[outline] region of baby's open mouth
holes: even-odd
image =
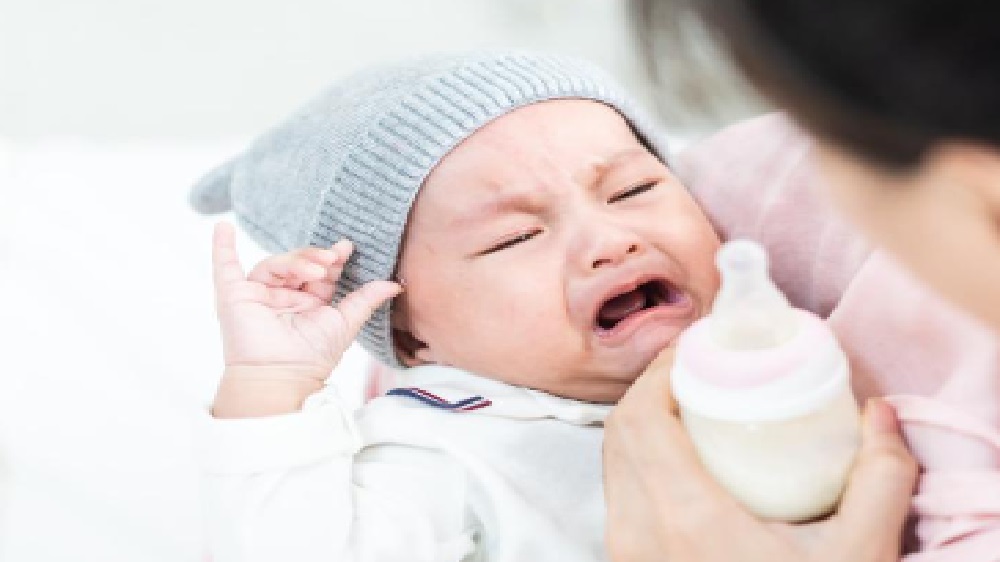
[[[676,303],[681,297],[681,292],[662,280],[650,280],[631,290],[614,296],[603,303],[597,313],[596,324],[599,329],[605,331],[611,331],[622,322],[632,316],[643,311],[660,306],[666,306]]]

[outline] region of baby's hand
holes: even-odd
[[[349,240],[343,240],[329,248],[307,248],[269,257],[258,264],[248,275],[244,274],[235,249],[233,227],[226,223],[218,223],[213,238],[213,259],[217,314],[221,326],[225,365],[228,371],[246,368],[265,368],[288,369],[321,382],[326,379],[371,314],[385,301],[399,294],[401,287],[390,281],[373,281],[350,294],[335,306],[331,305],[336,283],[353,248]]]

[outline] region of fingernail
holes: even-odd
[[[866,402],[865,413],[866,411],[866,422],[870,429],[878,433],[899,433],[899,428],[898,421],[894,411],[890,406],[880,399],[870,398]]]
[[[326,268],[317,264],[309,264],[307,268],[307,273],[313,276],[326,276]]]

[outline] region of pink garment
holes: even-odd
[[[770,115],[743,122],[689,148],[672,164],[680,178],[690,188],[724,238],[750,237],[764,244],[771,254],[773,277],[795,305],[827,317],[852,362],[854,388],[859,401],[872,396],[885,396],[895,407],[908,442],[923,471],[912,505],[917,521],[918,551],[903,558],[907,562],[1000,562],[1000,337],[942,301],[880,251],[869,249],[860,234],[839,217],[824,198],[822,184],[809,162],[810,140],[781,116]]]

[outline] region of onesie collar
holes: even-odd
[[[462,415],[501,417],[515,419],[557,419],[576,425],[601,425],[613,406],[560,397],[543,391],[516,386],[483,377],[467,371],[451,367],[436,365],[428,365],[409,369],[400,377],[403,384],[389,390],[383,399],[406,401],[410,407],[434,408]]]

